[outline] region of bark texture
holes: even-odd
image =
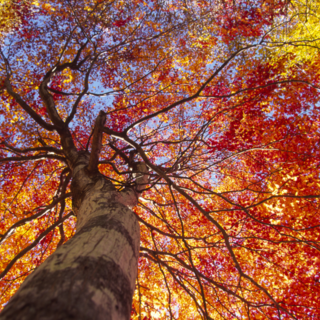
[[[98,172],[92,174],[87,169],[89,154],[82,153],[78,158],[73,171],[72,191],[74,200],[74,208],[78,218],[76,235],[63,245],[26,279],[18,291],[9,302],[0,315],[0,320],[66,320],[70,319],[83,320],[111,320],[130,319],[132,301],[137,273],[140,237],[139,223],[130,208],[137,203],[137,192],[131,188],[120,193]]]

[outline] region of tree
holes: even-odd
[[[295,319],[319,317],[320,274],[319,243],[319,124],[318,73],[313,71],[318,52],[314,50],[312,59],[303,57],[306,45],[315,45],[318,39],[308,33],[295,42],[301,26],[297,20],[294,2],[278,1],[119,1],[53,0],[49,2],[35,1],[28,4],[31,19],[23,19],[18,29],[9,31],[1,38],[1,200],[1,260],[2,319],[145,319]],[[290,30],[285,39],[281,38],[282,30]]]

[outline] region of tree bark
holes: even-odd
[[[136,279],[139,253],[140,235],[139,225],[135,215],[129,208],[137,204],[137,192],[131,188],[123,192],[118,192],[100,173],[92,174],[87,172],[88,155],[83,155],[74,168],[72,186],[74,208],[78,218],[76,235],[59,248],[40,266],[27,278],[5,308],[0,315],[1,320],[17,319],[22,320],[66,320],[70,319],[83,320],[102,320],[130,319],[131,308]]]

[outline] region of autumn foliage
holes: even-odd
[[[1,244],[0,283],[2,308],[26,277],[61,245],[73,236],[77,219],[72,210],[71,173],[51,111],[47,106],[41,88],[51,93],[58,116],[68,125],[77,150],[90,150],[93,126],[100,109],[107,113],[99,169],[119,190],[135,182],[131,171],[133,161],[144,161],[149,168],[150,182],[135,210],[141,229],[139,272],[132,310],[132,319],[316,319],[320,316],[320,215],[319,208],[320,186],[320,120],[319,87],[320,83],[318,38],[319,1],[230,0],[166,1],[41,0],[16,2],[8,11],[6,29],[0,26],[1,38],[0,77],[1,83],[0,126],[0,183],[1,187],[0,240]],[[0,12],[8,4],[0,0]]]

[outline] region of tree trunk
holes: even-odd
[[[136,193],[131,190],[122,193],[115,190],[113,186],[98,173],[93,178],[85,172],[85,166],[82,162],[73,172],[73,188],[74,206],[78,216],[77,229],[75,236],[63,245],[27,278],[2,312],[0,316],[0,320],[11,320],[15,319],[24,320],[65,320],[69,319],[80,320],[100,320],[130,319],[133,295],[136,281],[140,239],[139,225],[134,213],[127,207],[137,202]]]

